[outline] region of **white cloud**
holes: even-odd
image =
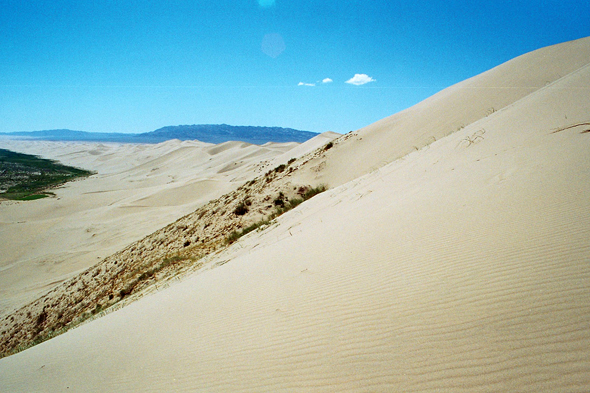
[[[300,82],[299,81],[298,86],[315,86],[315,84],[313,83],[308,83]]]
[[[330,83],[334,81],[330,78],[326,78],[322,80],[322,83]]]
[[[352,78],[346,81],[345,83],[351,84],[359,86],[359,85],[363,85],[367,83],[376,81],[376,80],[366,74],[354,74],[356,75]]]

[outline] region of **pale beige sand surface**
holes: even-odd
[[[305,174],[301,173],[301,182],[314,180],[336,186],[365,174],[448,135],[509,106],[531,93],[558,81],[563,77],[587,65],[590,57],[590,38],[582,39],[540,49],[523,55],[481,74],[452,86],[408,109],[349,134],[340,140],[338,148],[330,150],[325,158],[317,159],[315,164],[316,172]],[[579,85],[573,89],[587,88],[587,86]]]
[[[452,134],[311,199],[278,219],[278,224],[264,231],[251,233],[209,260],[211,267],[124,308],[25,351],[0,360],[0,391],[109,391],[274,392],[278,391],[445,392],[586,392],[590,390],[590,197],[590,65],[564,72],[559,79],[524,96]],[[317,176],[337,183],[344,179],[317,171]],[[379,151],[381,145],[373,141],[367,148]],[[338,144],[326,156],[340,154]]]
[[[215,145],[194,141],[173,140],[155,145],[30,141],[4,140],[0,141],[0,147],[57,160],[66,164],[97,171],[95,176],[68,184],[55,190],[56,197],[29,202],[0,201],[0,316],[34,299],[57,284],[126,246],[188,213],[212,199],[231,191],[260,173],[275,158],[296,149],[292,154],[296,157],[314,148],[314,140],[308,141],[304,147],[296,143],[270,143],[260,146],[239,142],[231,142]],[[331,136],[317,136],[320,144]]]

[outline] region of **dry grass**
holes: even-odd
[[[260,177],[248,182],[236,190],[212,201],[190,214],[113,254],[79,275],[59,285],[40,298],[18,310],[0,321],[0,357],[17,352],[56,336],[88,320],[105,314],[138,297],[149,288],[203,267],[201,258],[229,245],[246,234],[263,227],[280,215],[294,208],[304,201],[325,190],[326,186],[285,186],[281,181],[298,168],[293,166],[296,160],[291,160],[288,165],[279,166]],[[272,205],[272,195],[280,195],[282,205]],[[308,157],[320,155],[324,150],[320,148]]]

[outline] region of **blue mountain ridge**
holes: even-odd
[[[202,124],[200,125],[184,125],[163,127],[151,132],[133,134],[123,133],[109,133],[78,131],[66,129],[62,129],[35,131],[27,131],[0,133],[0,137],[23,139],[55,141],[117,142],[122,143],[158,143],[173,139],[186,140],[198,140],[204,142],[217,144],[229,141],[241,141],[253,144],[263,144],[269,142],[296,142],[301,143],[318,135],[317,133],[280,127],[242,126],[233,126],[225,124]]]

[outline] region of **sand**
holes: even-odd
[[[582,39],[564,44],[544,48],[523,55],[481,74],[452,86],[438,93],[418,104],[352,133],[345,140],[339,141],[339,148],[331,150],[325,159],[317,160],[316,167],[323,169],[314,173],[312,179],[335,186],[352,180],[425,146],[514,104],[526,96],[543,88],[559,82],[561,78],[586,66],[588,62],[589,39]],[[567,122],[565,110],[560,120]],[[578,85],[573,89],[584,89],[588,86]]]
[[[0,201],[0,317],[33,300],[43,293],[131,243],[191,212],[205,203],[238,187],[280,161],[301,155],[339,134],[325,133],[303,144],[291,143],[269,143],[261,146],[238,142],[229,142],[217,145],[193,141],[174,140],[154,145],[101,143],[0,140],[0,147],[57,160],[63,163],[95,171],[96,175],[84,180],[75,181],[55,190],[56,197],[30,202]]]
[[[535,51],[463,83],[500,85],[501,80],[543,79],[548,69],[560,77],[509,99],[492,113],[483,112],[457,131],[413,147],[427,132],[420,128],[400,131],[394,117],[334,141],[334,147],[292,176],[330,182],[332,188],[278,218],[278,225],[248,235],[211,259],[213,265],[133,304],[23,352],[0,360],[0,391],[218,391],[271,392],[281,391],[438,392],[585,392],[590,390],[590,241],[590,93],[590,38]],[[400,123],[421,124],[411,117],[448,109],[447,115],[429,128],[443,130],[457,118],[492,105],[486,92],[469,97],[470,105],[448,104],[444,96],[459,97],[464,90],[454,87],[399,115]],[[356,156],[350,156],[350,166],[343,161],[352,151],[362,155],[363,168],[355,170]],[[388,152],[385,143],[405,145]],[[373,167],[381,158],[390,162]],[[543,60],[545,67],[532,66]]]

